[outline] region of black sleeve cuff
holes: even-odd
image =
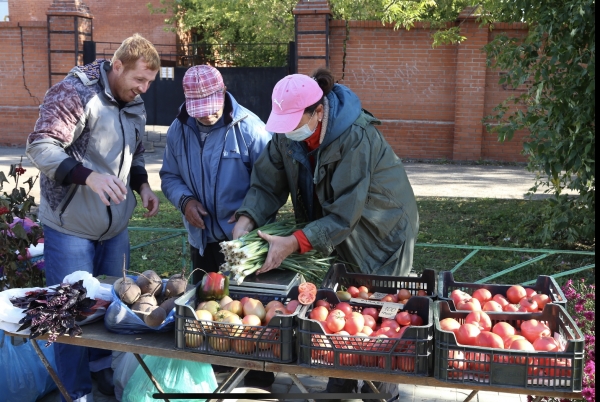
[[[72,171],[77,165],[81,165],[81,162],[79,162],[73,158],[69,157],[61,162],[56,171],[54,179],[58,183],[62,185],[69,185],[73,183],[72,178]]]
[[[147,172],[145,168],[141,166],[133,166],[130,171],[130,187],[135,191],[139,193],[142,185],[148,182],[148,176]]]
[[[182,195],[180,199],[178,207],[181,212],[185,215],[185,209],[188,202],[195,199],[193,196],[187,195]]]

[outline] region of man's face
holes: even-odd
[[[219,111],[211,115],[198,118],[196,118],[202,125],[207,126],[211,126],[215,124],[221,117],[223,113],[223,109],[222,107]]]
[[[149,88],[151,83],[155,80],[158,70],[149,70],[146,63],[143,59],[138,59],[133,68],[126,69],[120,60],[116,60],[113,64],[112,72],[115,74],[115,78],[111,86],[111,90],[116,98],[124,102],[132,102],[137,95],[145,93]]]

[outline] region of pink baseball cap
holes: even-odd
[[[214,67],[207,65],[197,65],[188,69],[183,78],[183,87],[186,100],[186,108],[189,115],[195,118],[202,118],[216,113],[222,109],[224,104],[224,84],[221,73]]]
[[[266,124],[266,129],[271,132],[280,133],[285,133],[293,131],[299,123],[306,108],[318,102],[323,97],[323,92],[316,81],[312,78],[308,76],[300,74],[293,74],[285,77],[278,82],[273,89],[272,98],[272,110]]]

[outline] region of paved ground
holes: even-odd
[[[405,162],[405,167],[414,191],[417,197],[433,196],[442,197],[458,197],[516,199],[528,199],[527,193],[534,183],[535,175],[527,171],[524,166],[506,165],[472,165],[428,163]],[[149,126],[145,144],[147,149],[146,162],[151,187],[156,190],[160,190],[160,179],[158,173],[161,167],[166,139],[166,126]],[[25,148],[14,148],[0,147],[0,170],[7,174],[10,164],[18,163],[23,155],[23,167],[30,170],[26,172],[25,177],[35,171],[25,154]],[[31,191],[34,198],[39,199],[39,184]],[[543,198],[545,195],[535,195],[535,199]]]
[[[522,166],[482,165],[468,165],[406,162],[405,168],[417,197],[461,197],[515,199],[528,199],[527,193],[534,181],[534,175],[530,173]],[[458,389],[403,385],[400,389],[400,402],[430,402],[463,401],[470,392]],[[146,158],[151,187],[156,190],[160,190],[160,180],[158,176],[164,151],[166,127],[150,126],[146,141],[147,154]],[[24,148],[0,148],[0,171],[8,173],[9,165],[20,161],[20,156],[23,156],[23,167],[29,170],[25,176],[36,171],[24,155]],[[472,400],[484,402],[524,402],[528,399],[523,395],[502,394],[487,392],[481,392]],[[300,392],[287,374],[277,373],[272,392],[283,393],[296,393]],[[327,379],[322,377],[298,376],[311,393],[325,390]],[[94,386],[94,397],[96,402],[115,402],[115,398],[101,395]],[[59,393],[55,391],[38,402],[60,402]],[[37,184],[32,193],[37,201],[39,198],[39,187]],[[224,375],[218,375],[218,381],[224,381]]]

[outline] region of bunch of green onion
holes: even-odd
[[[285,220],[266,225],[252,231],[236,240],[221,242],[220,246],[226,262],[220,266],[220,272],[229,272],[230,278],[238,284],[242,283],[247,276],[259,270],[266,260],[269,248],[268,242],[258,236],[258,230],[273,236],[290,236],[297,230],[302,229],[305,224],[297,224],[289,220]],[[305,279],[312,282],[319,283],[333,262],[334,257],[326,257],[314,250],[302,254],[294,253],[289,256],[281,263],[280,268],[287,269],[304,275]]]

